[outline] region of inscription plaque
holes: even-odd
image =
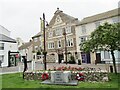
[[[61,72],[56,72],[54,73],[55,75],[54,79],[55,77],[55,83],[63,83],[64,82],[63,79],[63,73]]]

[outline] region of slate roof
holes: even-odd
[[[22,45],[17,49],[21,50],[26,49],[31,45],[32,45],[32,40],[31,42],[27,42]]]
[[[118,9],[115,9],[102,13],[95,15],[87,17],[81,20],[81,21],[78,25],[86,24],[89,23],[101,20],[109,18],[120,15],[120,13],[117,13],[120,11],[118,11],[120,8],[116,8]]]
[[[16,43],[16,40],[9,37],[5,35],[1,34],[0,35],[0,41],[5,42],[7,42]]]

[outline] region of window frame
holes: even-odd
[[[101,24],[101,22],[100,21],[96,21],[95,23],[95,27],[98,28]]]
[[[73,47],[74,46],[74,42],[73,38],[70,38],[66,39],[66,46],[69,47]]]
[[[55,47],[55,43],[53,42],[48,42],[48,49],[54,49]]]
[[[86,34],[86,27],[87,26],[83,25],[81,27],[82,31],[81,29],[82,33],[82,34]]]
[[[4,43],[0,43],[0,50],[4,50]]]
[[[34,42],[37,42],[38,41],[38,37],[35,37],[34,40]]]
[[[62,41],[60,40],[58,40],[58,48],[62,48]]]
[[[72,33],[71,32],[71,26],[66,26],[65,28],[66,34]]]

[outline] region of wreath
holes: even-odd
[[[83,73],[77,73],[76,78],[78,81],[84,81],[85,78]]]
[[[49,77],[50,76],[46,73],[43,73],[42,76],[42,80],[47,80]]]

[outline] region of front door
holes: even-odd
[[[83,52],[81,53],[82,63],[90,63],[91,62],[90,59],[90,53],[85,53]]]
[[[63,62],[61,61],[64,60],[64,58],[63,54],[58,54],[58,63],[59,63]]]
[[[101,53],[96,53],[96,59],[97,63],[101,63]]]
[[[87,59],[86,54],[81,54],[82,59],[82,63],[86,63],[87,61]]]

